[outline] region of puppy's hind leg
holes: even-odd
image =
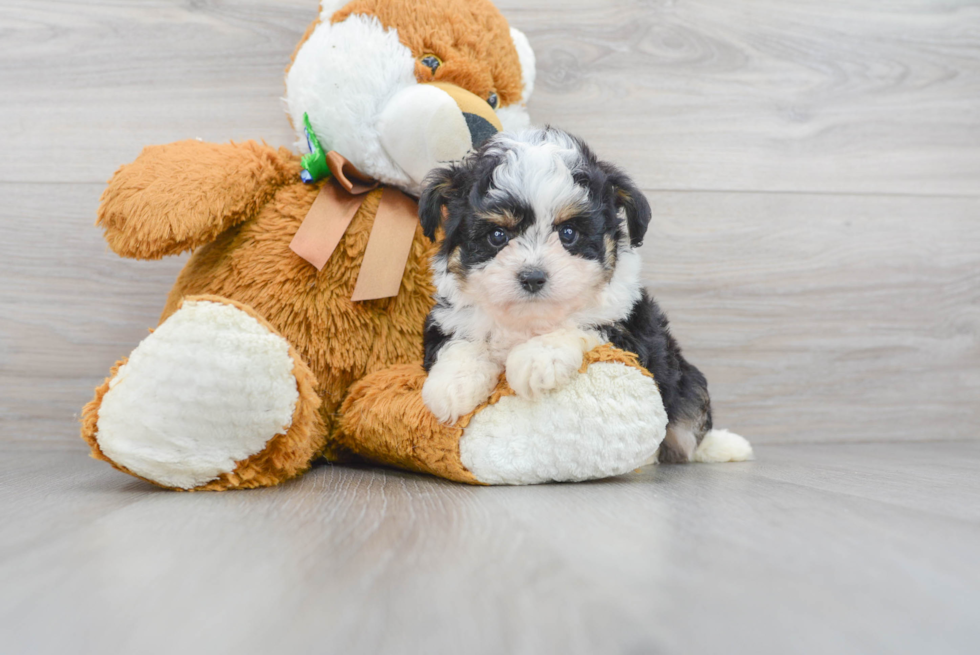
[[[724,429],[713,429],[710,401],[705,387],[698,395],[697,401],[687,402],[688,407],[668,425],[666,436],[658,451],[658,458],[661,463],[684,463],[688,462],[713,463],[746,461],[754,458],[752,447],[744,437]]]
[[[694,453],[692,461],[704,463],[714,463],[747,461],[755,458],[751,444],[744,437],[724,429],[712,429],[706,433]]]
[[[659,463],[684,463],[688,462],[713,463],[748,461],[754,459],[752,446],[744,437],[724,429],[710,429],[699,434],[692,429],[692,425],[687,422],[675,422],[668,426],[666,436],[658,452]]]

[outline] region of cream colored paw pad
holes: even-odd
[[[288,430],[299,395],[287,342],[246,313],[230,305],[203,301],[188,301],[138,346],[113,378],[100,406],[96,438],[101,451],[109,458],[138,475],[167,486],[189,489],[202,485],[235,468],[237,463],[264,449],[269,439]]]
[[[636,368],[616,363],[594,363],[567,385],[534,401],[515,396],[507,396],[473,416],[460,441],[461,462],[479,481],[489,484],[531,484],[555,481],[577,481],[621,475],[652,461],[666,432],[667,418],[656,384]]]

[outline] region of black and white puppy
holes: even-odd
[[[429,374],[422,391],[425,404],[442,421],[453,422],[487,400],[503,371],[516,394],[532,398],[564,385],[576,375],[588,350],[605,341],[635,354],[656,379],[669,420],[667,436],[659,451],[660,462],[688,462],[713,425],[706,377],[685,359],[669,330],[667,318],[640,283],[640,246],[652,214],[646,198],[622,171],[598,159],[582,141],[558,129],[548,128],[495,136],[460,163],[433,171],[426,179],[419,208],[423,231],[434,240],[441,225],[445,237],[433,263],[437,302],[426,320],[424,365]]]

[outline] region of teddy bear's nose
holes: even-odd
[[[455,85],[439,82],[433,82],[428,84],[441,90],[450,96],[461,111],[470,135],[472,147],[477,148],[493,135],[502,130],[502,125],[494,110],[487,101],[464,89]]]
[[[485,141],[498,132],[498,129],[487,120],[479,115],[464,112],[463,116],[466,122],[471,138],[473,148],[477,148],[482,145]]]
[[[411,84],[395,94],[388,101],[379,118],[378,127],[381,145],[394,163],[417,185],[421,184],[426,174],[433,169],[461,159],[492,136],[503,129],[499,118],[486,99],[456,85],[440,82]]]

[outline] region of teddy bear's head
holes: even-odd
[[[460,159],[496,131],[525,128],[529,122],[525,106],[534,85],[534,55],[525,36],[509,25],[490,0],[354,0],[345,4],[340,0],[323,0],[317,20],[310,26],[296,50],[286,76],[286,107],[303,151],[308,151],[304,114],[323,148],[339,152],[364,173],[417,195],[423,177],[436,166]]]

